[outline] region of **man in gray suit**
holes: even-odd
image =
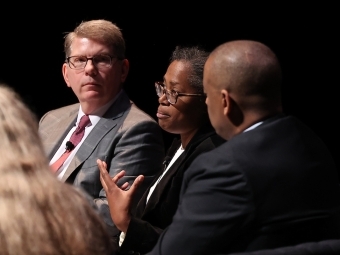
[[[128,97],[122,87],[129,70],[129,63],[125,56],[125,43],[121,31],[115,24],[105,20],[94,20],[83,22],[72,32],[67,34],[64,45],[66,60],[62,67],[62,72],[67,86],[71,88],[80,102],[78,103],[47,112],[40,120],[39,129],[51,166],[60,180],[79,187],[92,197],[109,229],[111,236],[116,236],[118,232],[111,219],[105,193],[100,182],[99,170],[96,161],[98,159],[104,160],[108,166],[109,175],[113,176],[121,170],[125,170],[126,178],[121,180],[121,184],[126,182],[132,183],[135,177],[142,174],[147,177],[144,183],[135,199],[135,205],[161,166],[164,156],[164,146],[161,130],[156,121],[136,106]],[[88,120],[86,126],[79,143],[74,142],[73,134],[84,114]],[[60,162],[59,158],[63,159],[58,166],[54,167],[56,162]]]

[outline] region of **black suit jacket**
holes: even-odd
[[[179,195],[184,173],[194,159],[203,153],[213,149],[226,141],[217,135],[210,124],[201,128],[190,141],[185,150],[173,164],[157,185],[146,205],[146,199],[148,195],[150,187],[156,182],[161,173],[156,177],[142,197],[137,206],[135,217],[132,218],[127,231],[125,239],[121,247],[121,253],[133,254],[138,252],[142,254],[151,250],[156,243],[158,238],[161,233],[172,221],[173,216],[176,212],[179,201]],[[168,164],[182,143],[179,139],[175,139],[169,149],[164,161]]]
[[[325,240],[317,242],[311,242],[303,243],[293,246],[288,246],[272,249],[268,249],[249,252],[245,252],[229,253],[228,255],[338,255],[340,254],[340,239],[332,239],[328,240]],[[216,255],[227,255],[225,254],[214,254]]]
[[[212,254],[259,250],[292,245],[305,242],[317,241],[336,238],[340,238],[339,223],[340,193],[336,166],[329,151],[319,137],[301,122],[292,116],[284,116],[280,115],[266,120],[255,129],[239,134],[217,148],[198,157],[185,172],[179,206],[172,223],[162,234],[153,250],[147,254],[168,255]]]

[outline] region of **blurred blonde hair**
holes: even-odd
[[[34,255],[32,254],[57,255],[110,254],[112,250],[105,224],[82,192],[70,185],[60,182],[50,171],[38,132],[38,122],[36,117],[25,104],[17,93],[5,84],[0,84],[0,153],[1,157],[0,166],[0,254],[5,255]]]

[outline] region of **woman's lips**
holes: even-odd
[[[158,117],[156,118],[163,119],[171,117],[170,116],[161,112],[157,112],[156,116]]]

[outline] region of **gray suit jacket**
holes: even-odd
[[[119,182],[121,184],[127,181],[131,184],[138,175],[145,175],[143,185],[138,188],[138,192],[134,198],[133,208],[135,207],[141,196],[153,179],[155,174],[161,169],[162,161],[164,157],[164,147],[161,129],[155,120],[141,110],[131,102],[124,91],[107,111],[84,141],[74,157],[61,180],[81,188],[94,199],[99,211],[107,225],[112,236],[118,234],[118,230],[115,227],[111,219],[105,193],[100,182],[99,171],[96,161],[99,158],[107,163],[110,175],[113,176],[122,170],[126,170],[126,176]],[[51,159],[59,148],[64,138],[75,123],[79,108],[79,103],[71,105],[47,112],[41,119],[39,125],[39,130],[48,158]]]

